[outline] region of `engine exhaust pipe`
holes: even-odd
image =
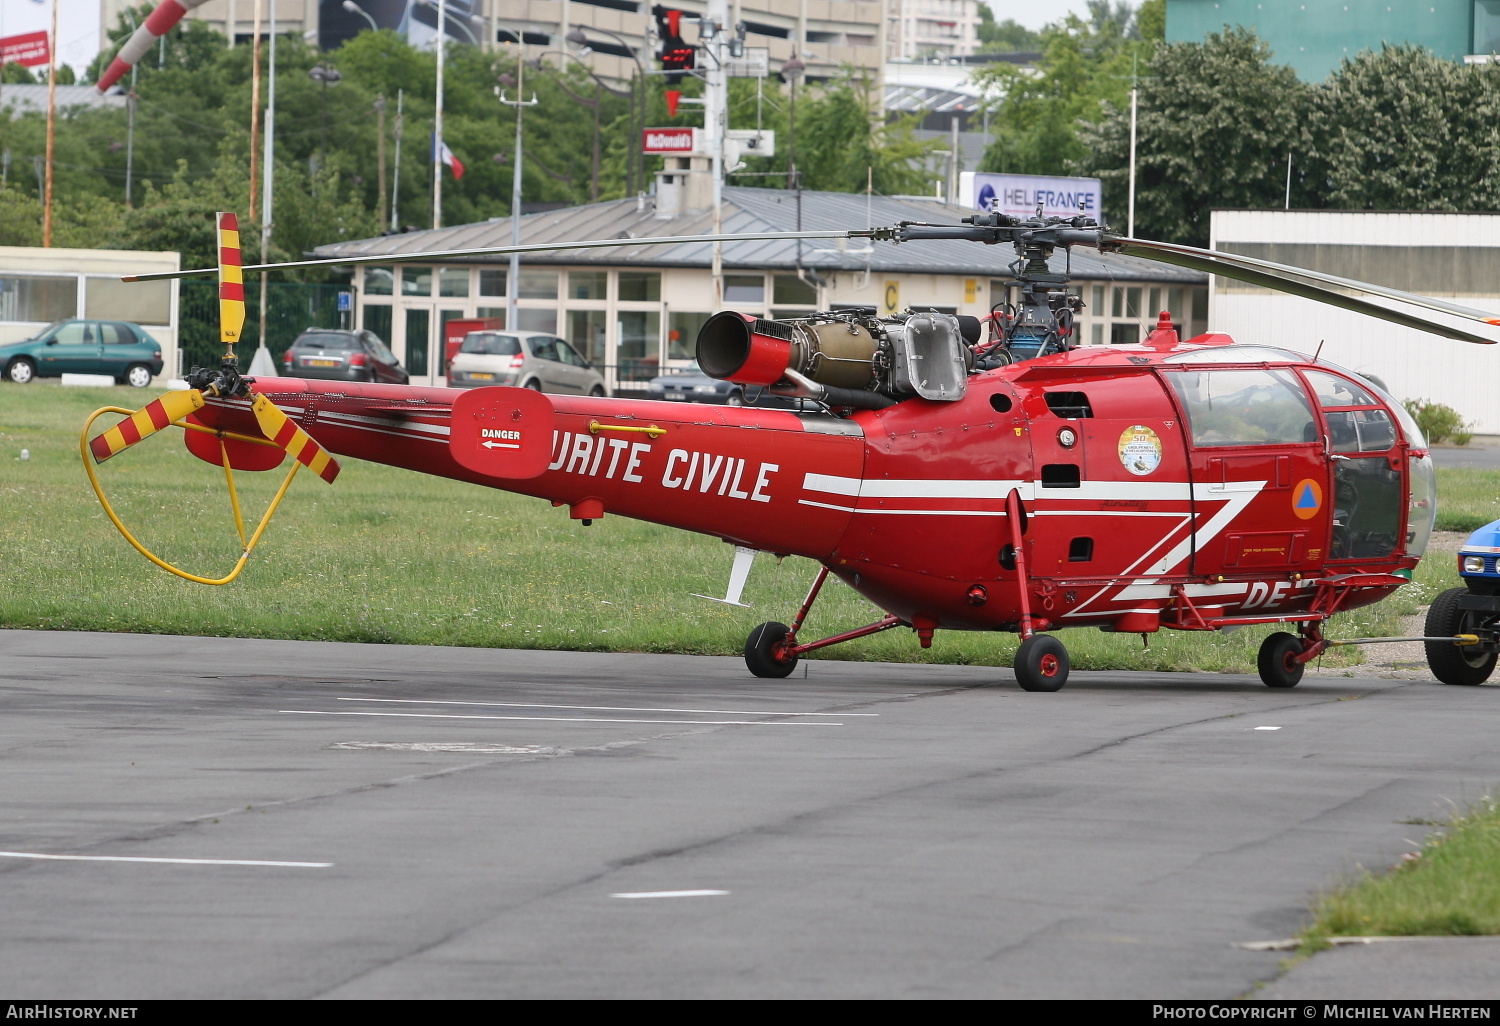
[[[852,321],[819,319],[784,321],[757,318],[729,310],[710,317],[698,334],[696,352],[699,365],[710,376],[746,385],[768,386],[785,380],[790,369],[822,385],[859,391],[870,390],[876,383],[874,358],[879,345],[867,326]]]
[[[767,386],[781,380],[790,360],[796,333],[791,325],[752,317],[732,311],[724,311],[713,316],[701,327],[696,344],[696,355],[700,367],[708,375],[742,384]]]

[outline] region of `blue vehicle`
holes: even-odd
[[[120,383],[145,388],[163,369],[161,345],[136,324],[120,321],[84,319],[70,319],[52,323],[30,339],[0,346],[0,371],[7,380],[17,384],[28,384],[38,377],[60,377],[63,373],[107,374]]]
[[[1425,634],[1430,638],[1445,638],[1466,635],[1476,638],[1475,644],[1465,645],[1430,639],[1425,644],[1428,663],[1437,679],[1446,684],[1477,685],[1489,678],[1500,654],[1500,521],[1495,521],[1473,532],[1461,547],[1457,556],[1458,572],[1466,587],[1450,589],[1439,594],[1430,606],[1425,625]]]

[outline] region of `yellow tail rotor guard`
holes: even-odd
[[[239,575],[302,464],[294,459],[284,479],[253,532],[247,540],[232,468],[224,444],[225,438],[278,448],[277,444],[269,440],[175,420],[168,426],[216,435],[220,441],[221,464],[224,469],[231,510],[242,547],[242,552],[233,568],[226,576],[215,579],[192,574],[168,563],[150,551],[133,536],[111,506],[98,479],[94,465],[96,453],[91,450],[88,433],[95,420],[106,414],[117,414],[129,418],[140,412],[117,407],[103,407],[93,412],[86,420],[80,433],[79,447],[82,463],[96,496],[109,519],[130,545],[157,566],[183,579],[206,585],[223,585],[232,581]],[[104,437],[116,430],[112,428],[99,437]],[[183,416],[192,410],[183,409]]]

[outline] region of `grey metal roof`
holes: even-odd
[[[896,244],[853,240],[757,241],[724,243],[721,264],[732,270],[810,269],[1007,277],[1015,255],[1011,248],[956,241],[930,241]],[[905,220],[956,224],[970,210],[923,197],[891,197],[802,190],[800,207],[796,191],[725,186],[722,225],[724,233],[841,230],[889,225]],[[710,234],[715,226],[708,211],[658,219],[650,200],[622,199],[526,215],[521,218],[522,244]],[[321,258],[390,255],[392,262],[420,262],[423,253],[510,245],[513,222],[507,218],[472,224],[324,245],[314,251]],[[708,267],[712,260],[712,243],[687,243],[529,254],[521,258],[528,264],[587,266]],[[1071,256],[1071,276],[1084,281],[1143,281],[1182,284],[1206,284],[1207,275],[1171,265],[1077,248]],[[456,258],[453,263],[507,262],[506,256]],[[1052,259],[1053,270],[1062,270],[1066,258],[1060,250]]]
[[[55,90],[55,107],[60,110],[76,107],[125,107],[127,100],[126,95],[118,90],[101,96],[92,85],[56,85]],[[9,107],[20,113],[39,111],[46,112],[48,86],[41,84],[7,84],[0,86],[0,107]]]

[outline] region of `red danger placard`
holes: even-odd
[[[43,30],[34,32],[15,35],[0,38],[0,64],[13,63],[29,66],[46,65],[50,60],[47,31]]]
[[[467,390],[454,401],[451,414],[449,444],[454,460],[467,469],[490,476],[515,480],[536,477],[545,471],[551,458],[554,412],[550,397],[530,389],[500,386]]]

